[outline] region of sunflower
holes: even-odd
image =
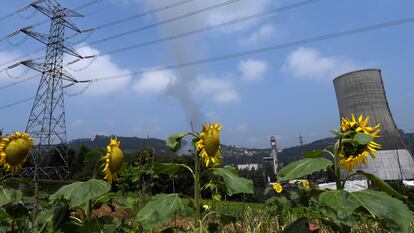
[[[281,193],[283,189],[283,188],[281,184],[277,182],[275,182],[272,186],[272,187],[277,193]]]
[[[350,172],[355,169],[358,165],[362,163],[367,166],[368,156],[369,154],[374,159],[376,150],[380,149],[381,145],[373,141],[372,141],[365,145],[359,145],[355,140],[349,140],[343,144],[340,153],[340,165],[346,170]],[[362,115],[358,116],[358,121],[352,113],[351,119],[342,117],[341,122],[341,131],[344,133],[349,133],[356,132],[368,134],[374,138],[378,138],[378,135],[380,131],[379,124],[374,127],[367,126],[369,118],[369,116],[364,119]],[[352,139],[354,134],[347,134],[344,138]]]
[[[308,180],[304,180],[301,182],[302,186],[306,189],[309,189],[310,187],[309,181]]]
[[[119,146],[120,146],[120,141],[119,141],[115,138],[116,139],[111,139],[109,144],[107,147],[107,152],[105,156],[104,157],[105,162],[103,172],[105,174],[105,178],[110,184],[115,178],[116,180],[117,173],[120,169],[123,164],[125,158],[123,153]]]
[[[14,174],[18,172],[26,161],[33,142],[32,138],[29,138],[27,133],[14,132],[14,133],[8,136],[1,139],[0,142],[0,166],[3,166],[7,172]]]
[[[199,140],[195,144],[198,154],[203,160],[205,167],[207,167],[210,165],[215,166],[219,164],[222,157],[220,150],[220,137],[219,133],[222,127],[220,123],[214,124],[204,124],[203,129],[199,134]]]

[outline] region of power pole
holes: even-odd
[[[38,178],[54,178],[65,179],[69,173],[69,166],[66,135],[66,129],[63,84],[63,80],[70,82],[69,86],[79,82],[63,69],[63,57],[64,53],[81,58],[83,57],[69,46],[65,44],[65,29],[68,28],[77,32],[82,32],[68,19],[71,17],[82,17],[82,15],[66,8],[62,7],[59,3],[54,0],[44,0],[37,3],[32,3],[31,6],[51,19],[51,23],[49,34],[44,34],[31,31],[31,27],[20,29],[20,31],[47,45],[46,54],[44,63],[37,63],[31,60],[21,62],[21,64],[31,68],[42,73],[42,75],[32,107],[26,128],[26,132],[34,139],[36,145],[32,151],[31,156],[32,166],[23,168],[22,176]]]

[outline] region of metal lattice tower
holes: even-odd
[[[49,34],[44,34],[30,31],[30,26],[19,30],[20,31],[47,45],[47,48],[44,63],[37,63],[31,60],[20,62],[22,64],[42,73],[42,75],[32,107],[27,125],[26,130],[33,139],[36,145],[32,151],[31,156],[32,164],[28,167],[23,168],[22,175],[26,177],[43,178],[55,178],[64,179],[69,174],[69,166],[66,135],[66,129],[63,84],[63,80],[68,81],[73,84],[79,82],[63,69],[63,57],[65,53],[82,58],[76,51],[69,46],[65,44],[65,28],[69,28],[78,32],[82,32],[67,18],[72,17],[82,17],[82,15],[63,7],[54,0],[46,0],[40,3],[34,3],[30,5],[51,19],[51,23]]]

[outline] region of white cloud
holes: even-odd
[[[132,76],[128,74],[132,73],[128,69],[124,69],[120,67],[114,63],[109,55],[106,55],[99,57],[95,60],[85,59],[68,66],[66,69],[78,80],[86,80],[99,78],[111,76],[116,75],[126,75],[118,78],[109,79],[93,83],[85,92],[86,95],[102,95],[114,92],[123,89],[127,88]],[[82,44],[78,46],[77,52],[85,56],[99,54],[99,50],[93,48],[86,44]],[[83,90],[87,84],[77,84],[70,88],[69,92],[75,92]],[[70,61],[75,59],[68,57],[68,54],[65,59]]]
[[[174,73],[172,71],[166,70],[162,70],[160,71],[153,71],[145,73],[144,73],[140,79],[135,81],[132,86],[133,90],[137,91],[139,93],[159,93],[165,91],[169,85],[170,85],[176,81],[176,77]]]
[[[318,50],[311,48],[307,48],[301,47],[290,53],[285,63],[282,67],[282,70],[287,72],[298,78],[319,79],[321,80],[326,79],[332,79],[339,75],[359,68],[351,59],[339,57],[331,56],[330,57],[326,56],[327,57],[322,56]]]
[[[211,96],[214,101],[218,103],[229,103],[234,102],[239,100],[239,95],[234,86],[233,82],[227,78],[217,78],[205,76],[201,76],[198,80],[199,86],[196,91],[197,91],[205,95]]]
[[[263,25],[258,29],[252,33],[246,38],[242,38],[239,42],[243,45],[255,45],[263,41],[268,40],[274,37],[276,33],[276,29],[275,29],[274,25],[270,24],[267,24]]]
[[[252,59],[247,59],[249,60],[244,60],[239,63],[238,67],[239,69],[242,74],[242,78],[245,80],[249,80],[250,81],[255,80],[259,80],[263,79],[265,74],[268,69],[268,65],[265,61]]]

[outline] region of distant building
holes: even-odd
[[[407,149],[402,139],[392,116],[386,96],[380,70],[374,69],[368,69],[366,70],[361,70],[345,74],[338,77],[333,81],[339,108],[340,117],[350,117],[352,113],[357,117],[362,114],[364,117],[370,116],[369,124],[374,126],[380,124],[381,129],[380,136],[377,140],[383,147],[376,154],[376,159],[368,158],[368,166],[361,165],[357,168],[370,173],[385,180],[391,180],[414,179],[414,161],[412,155]]]
[[[253,170],[258,170],[260,166],[258,165],[260,164],[238,164],[237,167],[238,170],[244,170],[246,169],[251,170],[255,169]]]

